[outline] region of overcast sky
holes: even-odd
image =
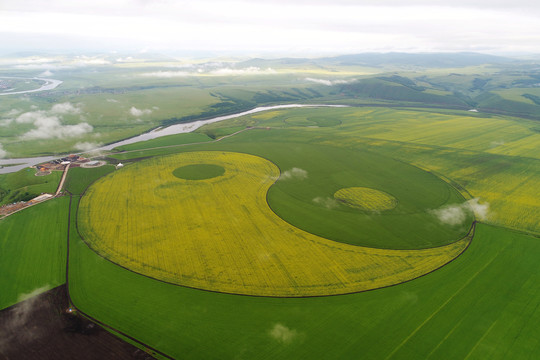
[[[185,52],[210,51],[215,53],[253,55],[267,53],[298,55],[379,51],[431,52],[436,51],[474,51],[497,54],[522,53],[540,53],[540,1],[514,0],[457,0],[335,0],[331,1],[315,0],[220,1],[216,0],[181,1],[169,0],[95,0],[87,1],[65,0],[0,0],[0,35],[2,52],[28,50],[159,51]]]

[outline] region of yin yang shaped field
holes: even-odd
[[[218,151],[199,151],[152,158],[132,164],[99,180],[87,190],[80,203],[77,222],[79,231],[85,242],[98,254],[114,263],[140,274],[173,284],[210,291],[257,296],[289,297],[320,296],[353,293],[397,284],[416,278],[441,267],[462,253],[471,240],[468,236],[447,245],[427,249],[411,250],[378,249],[336,242],[297,228],[274,213],[267,203],[268,190],[280,176],[280,169],[273,163],[260,157],[242,153]]]

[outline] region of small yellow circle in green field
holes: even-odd
[[[364,187],[352,187],[348,188],[344,188],[337,191],[334,195],[335,199],[350,207],[351,207],[366,211],[371,211],[375,212],[389,210],[395,208],[398,202],[396,198],[382,191]]]

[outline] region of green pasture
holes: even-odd
[[[490,206],[488,217],[479,224],[471,245],[460,257],[437,271],[401,285],[351,295],[315,298],[287,299],[225,295],[169,285],[129,272],[96,255],[80,240],[75,225],[78,196],[73,198],[69,284],[73,303],[85,313],[175,358],[241,359],[324,358],[423,359],[536,359],[540,353],[540,309],[540,277],[536,271],[540,244],[538,237],[489,224],[539,233],[540,201],[540,160],[537,122],[515,118],[444,110],[436,111],[360,107],[356,108],[279,110],[217,123],[199,129],[197,134],[182,134],[128,146],[129,152],[112,156],[124,160],[188,151],[219,150],[243,152],[261,156],[277,164],[283,174],[297,167],[307,174],[276,181],[266,198],[274,211],[295,226],[340,241],[354,243],[353,238],[371,246],[406,248],[435,246],[458,239],[465,229],[441,225],[427,211],[476,197]],[[4,308],[17,301],[17,295],[43,285],[61,285],[65,236],[67,198],[47,202],[0,221],[1,254],[22,254],[0,263],[6,273],[19,269],[4,282],[10,297],[2,298]],[[385,191],[399,200],[395,209],[373,214],[327,201],[340,188],[361,186]],[[95,169],[70,169],[65,188],[80,195],[91,182],[113,170],[111,165]],[[257,127],[217,142],[207,141],[249,126]],[[24,266],[30,263],[50,269],[38,275]],[[64,244],[45,249],[53,237]],[[46,233],[55,222],[60,236]],[[201,139],[207,143],[181,146],[166,146],[193,143]],[[26,237],[41,244],[26,246]],[[368,243],[373,237],[385,243]],[[59,207],[59,211],[47,211],[49,206]],[[0,189],[7,181],[0,175]],[[44,260],[41,254],[55,252]]]
[[[415,110],[372,108],[340,108],[296,109],[275,111],[253,115],[257,126],[271,128],[265,136],[283,137],[283,141],[327,145],[355,150],[368,150],[410,163],[444,177],[456,187],[468,191],[466,196],[479,197],[481,201],[490,204],[493,210],[485,220],[491,223],[539,233],[540,199],[536,190],[540,185],[540,135],[536,121],[496,116],[490,117],[468,116],[467,112],[435,113]],[[316,114],[341,121],[341,125],[323,128],[287,125],[287,118],[302,119],[312,118]],[[248,138],[256,142],[261,140],[252,130],[235,136],[237,138]],[[286,127],[289,137],[283,135]],[[224,142],[235,141],[227,138]]]
[[[115,169],[112,165],[106,165],[96,168],[70,168],[64,185],[64,189],[75,195],[79,195],[83,194],[87,187],[93,182],[111,172]]]
[[[537,305],[540,300],[539,275],[534,271],[540,244],[537,239],[519,233],[480,224],[472,244],[462,256],[440,270],[402,285],[346,296],[294,299],[278,299],[228,295],[201,291],[165,284],[134,274],[99,257],[72,233],[70,261],[70,292],[76,306],[97,319],[175,358],[191,359],[315,358],[321,356],[338,359],[362,357],[379,359],[392,358],[406,359],[433,358],[501,359],[505,358],[532,359],[540,353],[540,331],[537,325],[540,315]]]
[[[84,143],[107,144],[131,137],[160,126],[244,111],[262,104],[305,102],[328,95],[322,90],[320,85],[306,85],[305,81],[291,80],[289,75],[245,76],[211,76],[168,78],[147,76],[143,74],[157,71],[150,69],[124,69],[116,67],[102,67],[98,72],[79,69],[67,72],[59,70],[55,77],[65,81],[54,91],[25,95],[6,96],[0,104],[0,125],[3,129],[0,142],[5,150],[13,157],[47,154],[62,154],[84,149]],[[56,116],[50,112],[53,104],[68,102],[81,108],[80,114],[58,116],[62,126],[73,125],[85,122],[92,126],[92,131],[81,135],[71,136],[44,134],[37,138],[26,138],[25,134],[36,128],[35,124],[16,122],[18,116],[27,112],[40,112],[42,116]]]
[[[258,142],[279,142],[278,147],[285,143],[301,143],[300,147],[315,144],[337,147],[354,151],[366,150],[401,160],[432,172],[445,178],[468,197],[476,197],[493,208],[488,217],[482,220],[491,223],[539,233],[540,199],[536,190],[540,185],[540,157],[539,153],[540,141],[537,122],[528,120],[497,116],[486,117],[481,114],[451,111],[446,114],[442,111],[410,110],[387,108],[337,108],[297,109],[271,111],[209,125],[214,129],[218,125],[223,128],[242,122],[265,130],[248,130],[231,138],[222,140],[219,144],[241,143],[256,149]],[[292,118],[299,122],[317,116],[341,121],[340,125],[321,128],[290,124],[285,120]],[[115,155],[120,160],[165,154],[187,150],[178,148],[155,149]],[[210,144],[194,148],[199,150],[222,145]],[[205,133],[207,125],[197,131]]]
[[[223,150],[247,153],[263,157],[275,163],[283,174],[295,168],[307,173],[305,177],[282,178],[270,188],[267,200],[273,211],[286,221],[299,228],[322,237],[346,243],[381,248],[410,249],[431,247],[448,244],[466,235],[473,217],[469,213],[459,226],[450,226],[439,222],[429,210],[464,202],[463,197],[457,191],[434,175],[407,164],[379,154],[364,147],[352,150],[338,146],[316,145],[310,143],[318,139],[315,132],[280,129],[276,130],[254,129],[217,142],[175,148],[159,149],[119,155],[146,156],[170,152],[206,150]],[[343,188],[359,186],[385,191],[398,199],[397,208],[379,213],[365,212],[349,207],[333,198],[335,192]],[[386,225],[392,221],[392,228]]]
[[[53,171],[50,175],[42,176],[35,176],[36,169],[26,168],[14,173],[2,174],[0,176],[0,205],[21,201],[27,201],[38,196],[42,193],[55,193],[62,175],[62,171]]]
[[[216,149],[251,153],[268,159],[280,167],[283,177],[270,188],[267,200],[273,211],[288,222],[299,228],[326,238],[350,244],[381,248],[408,249],[438,246],[452,242],[464,236],[472,219],[468,217],[461,226],[454,227],[442,224],[427,210],[464,202],[460,194],[435,176],[406,164],[364,149],[349,150],[334,146],[323,146],[296,142],[301,134],[296,132],[255,130],[212,146]],[[356,186],[367,187],[387,192],[399,200],[395,209],[378,213],[364,212],[334,200],[334,193],[341,189]],[[306,172],[306,177],[293,175],[295,168]],[[292,171],[290,178],[285,175]],[[386,225],[392,223],[391,228]]]
[[[505,99],[517,102],[521,102],[533,105],[536,103],[532,99],[536,100],[536,97],[540,96],[540,88],[511,88],[513,89],[508,89],[493,91],[498,95]]]
[[[121,146],[114,149],[116,151],[131,151],[144,149],[164,147],[202,142],[210,141],[211,139],[207,136],[203,134],[197,133],[181,133],[183,134],[170,135],[161,137],[154,139]]]
[[[21,295],[30,293],[39,288],[42,292],[64,283],[65,279],[67,243],[67,228],[69,197],[50,200],[34,206],[12,215],[0,221],[0,283],[0,310],[19,302]]]

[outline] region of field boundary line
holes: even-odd
[[[169,285],[213,293],[253,297],[280,298],[284,299],[289,298],[309,298],[320,297],[337,296],[354,294],[386,288],[399,285],[414,280],[418,279],[434,272],[440,269],[454,261],[462,255],[469,247],[474,237],[476,228],[477,220],[473,221],[468,231],[464,236],[450,244],[432,247],[426,249],[433,249],[447,246],[457,242],[466,240],[466,246],[453,258],[442,264],[438,267],[418,276],[393,284],[382,286],[375,288],[331,294],[301,295],[272,295],[246,294],[238,292],[230,292],[219,290],[208,289],[176,283],[171,281],[157,278],[150,275],[139,272],[117,262],[102,254],[90,243],[84,237],[79,230],[78,223],[78,214],[75,223],[75,228],[80,238],[90,250],[103,259],[117,266],[135,274]],[[93,183],[98,181],[104,177],[113,174],[109,173],[95,180],[89,185],[86,188],[80,195],[82,197]],[[277,166],[273,161],[262,156],[252,154],[245,152],[238,153],[261,157]],[[265,197],[266,205],[271,209],[268,203],[268,191]],[[160,156],[175,156],[175,154],[157,155]],[[210,152],[221,152],[221,150],[207,150]],[[279,177],[274,180],[274,183],[278,181]],[[76,209],[80,206],[79,202]],[[393,250],[402,250],[400,249],[390,249]],[[430,175],[437,177],[435,174]],[[244,129],[241,132],[249,129]],[[278,168],[281,174],[281,169]]]
[[[498,251],[488,263],[487,263],[480,269],[471,277],[449,298],[425,320],[408,336],[384,359],[386,360],[390,359],[406,342],[407,342],[428,322],[436,315],[466,287],[482,272],[498,257],[500,251]],[[507,244],[504,249],[508,246]]]
[[[69,269],[70,249],[70,245],[71,215],[73,195],[69,191],[68,193],[70,197],[68,215],[67,238],[67,246],[66,269],[66,291],[68,302],[72,308],[82,315],[95,323],[99,324],[102,328],[106,328],[116,333],[121,335],[130,340],[142,346],[144,352],[144,348],[148,349],[166,358],[170,359],[174,359],[174,358],[154,348],[131,336],[101,321],[95,318],[81,310],[76,306],[72,300],[69,289]],[[78,194],[79,198],[82,196]],[[126,341],[121,339],[119,340]],[[77,206],[78,209],[78,203]]]
[[[451,334],[455,333],[454,332],[461,323],[463,322],[464,318],[462,318],[458,323],[453,326],[453,327],[443,338],[432,350],[426,357],[427,358],[428,358],[445,342]]]
[[[496,319],[491,325],[482,336],[476,343],[464,359],[465,360],[467,360],[478,346],[488,334],[489,333],[490,333],[492,329],[498,321],[500,319]]]

